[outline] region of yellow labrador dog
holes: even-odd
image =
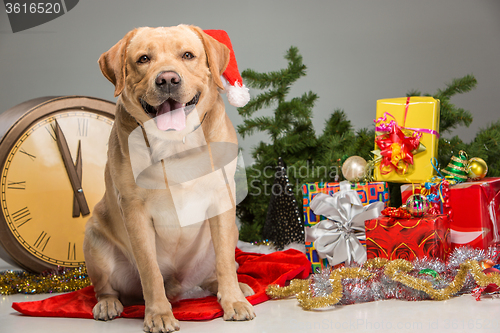
[[[106,192],[96,207],[86,227],[84,250],[88,273],[93,284],[98,301],[92,312],[96,320],[110,320],[121,314],[124,305],[140,302],[145,304],[144,330],[148,332],[168,332],[180,329],[178,321],[174,318],[169,300],[176,300],[185,292],[197,286],[216,294],[223,311],[225,320],[249,320],[255,317],[253,308],[245,297],[254,293],[250,287],[237,281],[234,253],[238,237],[234,206],[220,214],[204,215],[208,206],[202,202],[189,206],[208,218],[186,226],[181,226],[174,201],[177,195],[189,195],[197,185],[195,180],[181,185],[175,178],[196,169],[195,157],[201,146],[208,147],[212,170],[215,164],[210,146],[218,142],[237,144],[236,132],[225,112],[224,103],[219,93],[223,86],[220,76],[228,64],[230,53],[227,47],[206,34],[198,27],[182,25],[168,28],[138,28],[130,32],[99,59],[100,68],[105,77],[115,85],[115,96],[119,96],[116,111],[116,117],[109,140],[108,159],[105,171]],[[130,136],[139,128],[147,144],[141,152],[152,157],[159,150],[162,167],[170,162],[161,156],[170,156],[172,176],[150,177],[141,185],[133,168]],[[226,190],[234,189],[234,180],[226,173]],[[170,183],[176,183],[175,195]],[[204,135],[191,139],[198,132]],[[193,149],[186,153],[186,145]]]

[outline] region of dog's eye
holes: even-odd
[[[189,60],[194,58],[195,56],[190,52],[185,52],[182,57],[184,59]]]
[[[137,63],[146,63],[150,61],[150,58],[146,55],[142,55],[137,61]]]

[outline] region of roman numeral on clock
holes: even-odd
[[[88,133],[88,130],[89,120],[84,118],[78,118],[78,136],[82,137],[86,137]]]
[[[54,141],[56,141],[56,138],[55,125],[51,123],[52,124],[50,124],[46,126],[45,127],[45,128]]]
[[[41,233],[34,244],[35,247],[39,250],[44,251],[46,246],[49,241],[51,237],[47,237],[47,233],[43,231]]]
[[[73,243],[69,242],[68,247],[68,260],[76,260],[76,243]]]
[[[36,156],[29,153],[23,148],[21,148],[20,147],[19,152],[25,154],[27,156],[33,161],[35,160]]]
[[[7,188],[10,189],[25,190],[26,188],[26,181],[22,181],[18,182],[8,181]]]
[[[30,213],[28,207],[25,207],[13,213],[12,214],[11,216],[16,227],[18,228],[22,226],[31,220]]]

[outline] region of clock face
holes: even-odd
[[[74,267],[84,264],[83,245],[85,223],[91,216],[90,212],[104,194],[104,170],[107,158],[107,144],[113,121],[110,115],[79,109],[70,109],[45,116],[23,131],[8,154],[1,170],[0,180],[1,200],[1,211],[9,230],[17,242],[32,256],[50,265],[59,266]],[[69,152],[64,153],[64,145]]]

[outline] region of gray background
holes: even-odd
[[[33,29],[13,34],[2,6],[0,12],[0,112],[31,98],[52,95],[86,95],[112,100],[114,88],[101,74],[97,64],[98,57],[112,46],[131,29],[142,26],[170,26],[182,23],[198,25],[204,29],[225,29],[231,37],[240,70],[251,68],[258,71],[279,70],[287,65],[282,56],[292,44],[298,47],[308,68],[308,75],[297,82],[291,91],[289,99],[312,89],[320,97],[314,109],[314,126],[321,133],[325,118],[336,108],[343,108],[356,128],[372,126],[377,99],[401,97],[412,88],[420,89],[424,93],[433,93],[451,79],[471,73],[479,80],[477,89],[464,95],[452,98],[453,103],[472,112],[474,121],[470,128],[460,128],[454,132],[466,141],[472,140],[479,129],[500,118],[498,103],[500,88],[500,0],[376,0],[286,1],[282,0],[234,1],[213,0],[207,1],[167,1],[81,0],[75,8],[61,17]],[[250,150],[258,141],[267,139],[266,134],[258,133],[241,141],[247,163]],[[242,122],[236,110],[226,102],[227,112],[235,125]],[[261,111],[260,116],[271,111]]]

